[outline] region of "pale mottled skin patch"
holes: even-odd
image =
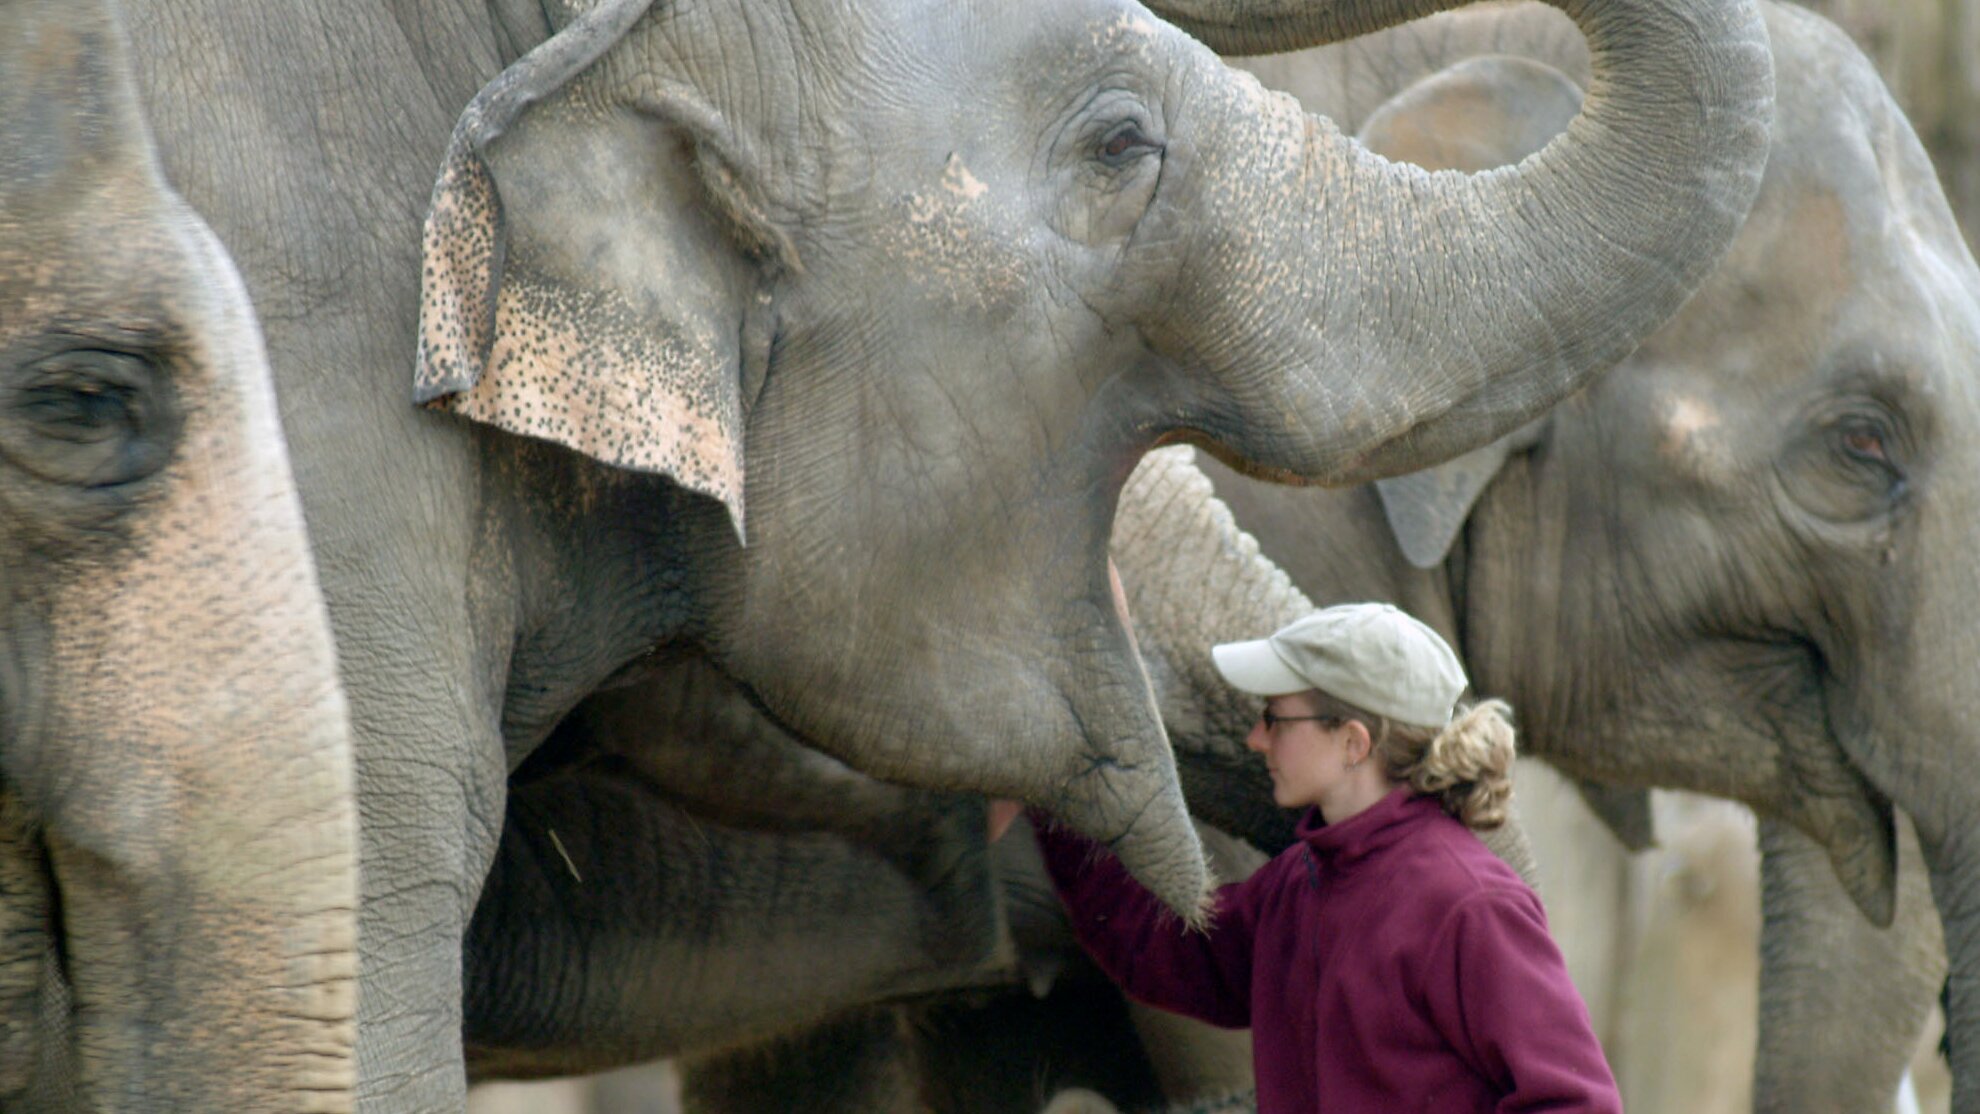
[[[517,434],[552,441],[614,466],[664,475],[724,503],[739,531],[744,521],[740,400],[735,391],[718,388],[721,378],[734,373],[736,338],[714,335],[712,322],[648,319],[610,289],[582,288],[541,272],[505,251],[502,203],[483,159],[457,145],[442,171],[423,235],[422,301],[414,399]],[[581,120],[587,111],[583,103],[567,110]]]
[[[1088,45],[1095,51],[1104,54],[1117,54],[1125,52],[1144,53],[1151,51],[1158,45],[1158,29],[1154,23],[1138,13],[1127,11],[1121,11],[1104,20],[1093,23]]]
[[[715,376],[732,364],[733,338],[679,331],[641,317],[612,292],[579,289],[513,264],[504,277],[496,308],[494,337],[485,372],[467,391],[441,397],[435,405],[516,433],[560,443],[610,465],[669,475],[686,486],[718,498],[742,521],[741,415],[736,393],[715,390]]]
[[[933,188],[901,196],[873,231],[876,240],[902,266],[915,274],[922,289],[946,306],[984,312],[1015,312],[1026,295],[1028,263],[990,224],[1004,215],[983,185],[952,152]]]
[[[984,195],[988,188],[971,173],[958,154],[951,153],[945,168],[942,184],[945,189],[967,202],[976,200]]]
[[[1725,431],[1722,416],[1708,400],[1688,395],[1677,395],[1670,398],[1661,416],[1659,433],[1656,439],[1657,452],[1672,466],[1696,474],[1729,474],[1738,463],[1722,440]]]
[[[501,206],[489,170],[479,157],[456,150],[441,171],[423,233],[420,333],[414,375],[414,399],[423,402],[474,385],[493,340],[495,308],[492,302],[501,247],[497,234]]]

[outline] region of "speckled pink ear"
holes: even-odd
[[[476,98],[454,131],[424,227],[421,317],[414,400],[529,437],[551,440],[613,466],[661,474],[724,503],[740,536],[744,522],[740,340],[750,265],[713,217],[691,166],[694,145],[633,108],[614,108],[584,86],[584,68],[624,32],[592,26],[580,52],[522,58]],[[551,46],[583,25],[582,18],[544,45]]]

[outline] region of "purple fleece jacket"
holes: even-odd
[[[1252,1028],[1259,1114],[1376,1114],[1544,1111],[1621,1113],[1622,1104],[1610,1070],[1532,889],[1433,799],[1399,789],[1355,817],[1328,827],[1311,811],[1299,827],[1299,841],[1248,879],[1217,890],[1212,930],[1191,933],[1094,843],[1049,822],[1038,823],[1040,848],[1081,943],[1107,973],[1137,1000],[1221,1026]]]

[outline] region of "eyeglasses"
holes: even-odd
[[[1287,722],[1310,721],[1318,722],[1330,728],[1339,726],[1344,720],[1337,716],[1312,715],[1306,716],[1290,716],[1278,715],[1268,705],[1260,712],[1260,720],[1268,732],[1273,731],[1278,724]]]

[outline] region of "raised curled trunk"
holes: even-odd
[[[1252,471],[1341,484],[1421,467],[1478,446],[1527,422],[1622,357],[1671,314],[1721,259],[1757,191],[1771,119],[1772,76],[1765,32],[1755,8],[1740,0],[1598,0],[1559,3],[1589,38],[1592,78],[1582,113],[1562,136],[1516,167],[1469,176],[1387,162],[1349,140],[1335,125],[1241,79],[1197,91],[1196,113],[1221,116],[1202,149],[1175,152],[1200,163],[1192,186],[1218,202],[1181,210],[1221,214],[1200,228],[1166,230],[1185,245],[1193,265],[1160,319],[1143,326],[1183,363],[1210,367],[1220,386],[1184,424]],[[1455,5],[1424,0],[1390,3],[1182,2],[1152,6],[1220,52],[1258,53],[1296,49],[1368,33]]]

